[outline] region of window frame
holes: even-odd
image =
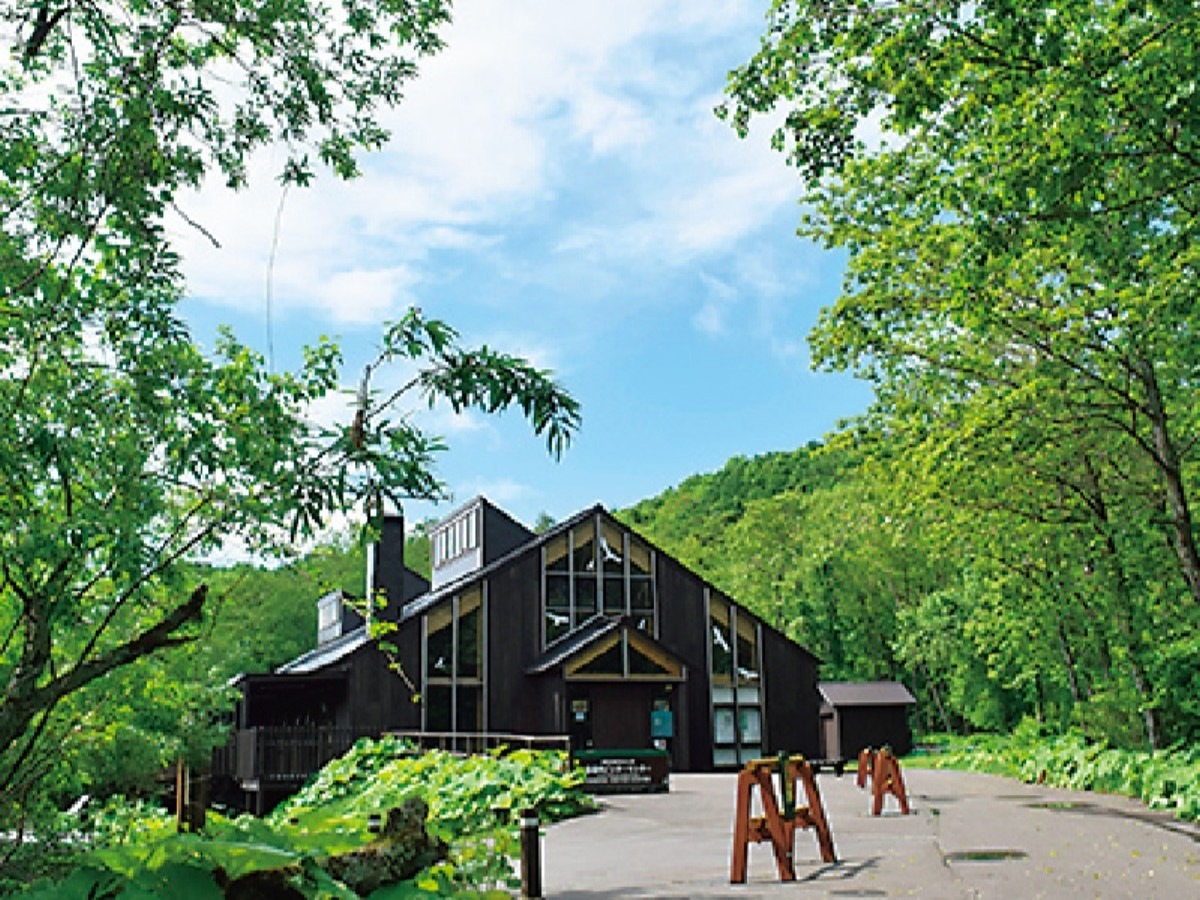
[[[539,556],[540,566],[540,646],[545,650],[597,616],[648,616],[651,628],[641,629],[657,640],[660,634],[660,614],[657,584],[657,550],[618,522],[599,512],[566,528],[541,544]],[[621,610],[607,609],[606,586],[616,573],[607,573],[602,551],[604,545],[610,546],[605,531],[615,531],[621,535]],[[550,609],[561,615],[564,609],[549,604],[550,578],[565,578],[567,582],[567,629],[551,639],[548,618]],[[576,534],[590,532],[593,572],[579,572],[576,563]],[[550,544],[565,540],[566,571],[550,569],[549,552]],[[632,607],[635,581],[649,584],[650,608],[635,612]],[[649,568],[649,574],[633,576],[631,557],[634,540],[645,553]],[[579,598],[579,583],[594,580],[595,608],[581,609]]]

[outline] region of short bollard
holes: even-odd
[[[542,900],[542,891],[539,818],[535,809],[521,810],[520,820],[521,896],[524,900]]]

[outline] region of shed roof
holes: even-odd
[[[824,701],[836,707],[910,705],[917,701],[903,684],[893,681],[874,681],[872,682],[818,682],[818,689]]]
[[[367,627],[363,625],[306,653],[277,668],[275,674],[294,674],[314,672],[344,658],[369,642],[370,638]]]

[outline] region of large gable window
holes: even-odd
[[[681,663],[651,640],[638,632],[622,628],[609,635],[575,657],[564,669],[567,679],[610,681],[616,679],[680,681],[685,677]]]
[[[657,635],[656,598],[654,576],[654,553],[648,546],[598,514],[548,541],[543,550],[543,646],[548,646],[602,612],[605,616],[630,616],[636,628],[652,635]]]
[[[484,731],[484,645],[483,640],[485,611],[482,588],[477,585],[433,608],[425,616],[424,691],[424,731],[473,734]]]

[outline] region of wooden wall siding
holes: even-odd
[[[761,651],[765,685],[765,733],[764,750],[770,753],[783,751],[802,754],[812,759],[821,756],[820,722],[820,699],[817,687],[818,675],[816,660],[778,632],[763,625]]]
[[[675,700],[675,765],[683,770],[705,771],[712,768],[711,684],[707,658],[707,644],[709,633],[702,581],[678,563],[660,552],[656,557],[658,601],[659,640],[687,665],[686,689],[678,690],[679,698]]]
[[[520,546],[530,541],[535,536],[529,530],[500,510],[485,502],[482,504],[483,520],[483,546],[484,554],[483,565],[488,565]]]
[[[421,706],[412,702],[412,694],[421,692],[422,676],[424,663],[421,633],[421,617],[416,617],[404,623],[399,630],[390,640],[396,645],[399,659],[404,667],[406,676],[413,683],[411,688],[397,675],[393,674],[400,695],[395,704],[395,720],[397,729],[418,730],[421,726]]]
[[[488,578],[488,718],[490,730],[526,734],[555,734],[554,693],[557,687],[561,701],[561,679],[554,675],[527,676],[524,669],[540,655],[541,613],[541,556],[539,548],[533,548],[505,565]]]
[[[342,594],[341,609],[342,612],[341,617],[340,633],[334,636],[346,635],[365,624],[365,620],[347,599],[345,594]]]
[[[838,708],[833,715],[837,730],[839,757],[853,760],[863,748],[878,748],[888,744],[897,755],[905,755],[912,750],[911,732],[908,721],[908,706],[856,706]]]
[[[306,679],[292,683],[280,681],[273,682],[263,677],[243,686],[243,693],[236,712],[236,724],[239,729],[256,727],[283,726],[337,725],[348,705],[349,681],[343,681],[335,674],[328,678]]]
[[[398,516],[388,516],[383,520],[379,541],[368,550],[374,557],[372,590],[381,590],[388,601],[385,609],[378,612],[382,619],[397,621],[405,601],[408,596],[406,580],[408,573],[403,561],[404,543],[404,519]]]
[[[391,682],[398,679],[388,671],[382,657],[372,644],[367,644],[349,657],[350,677],[349,702],[345,711],[345,717],[339,715],[339,727],[360,727],[369,731],[382,730],[389,726],[387,712],[392,692]]]

